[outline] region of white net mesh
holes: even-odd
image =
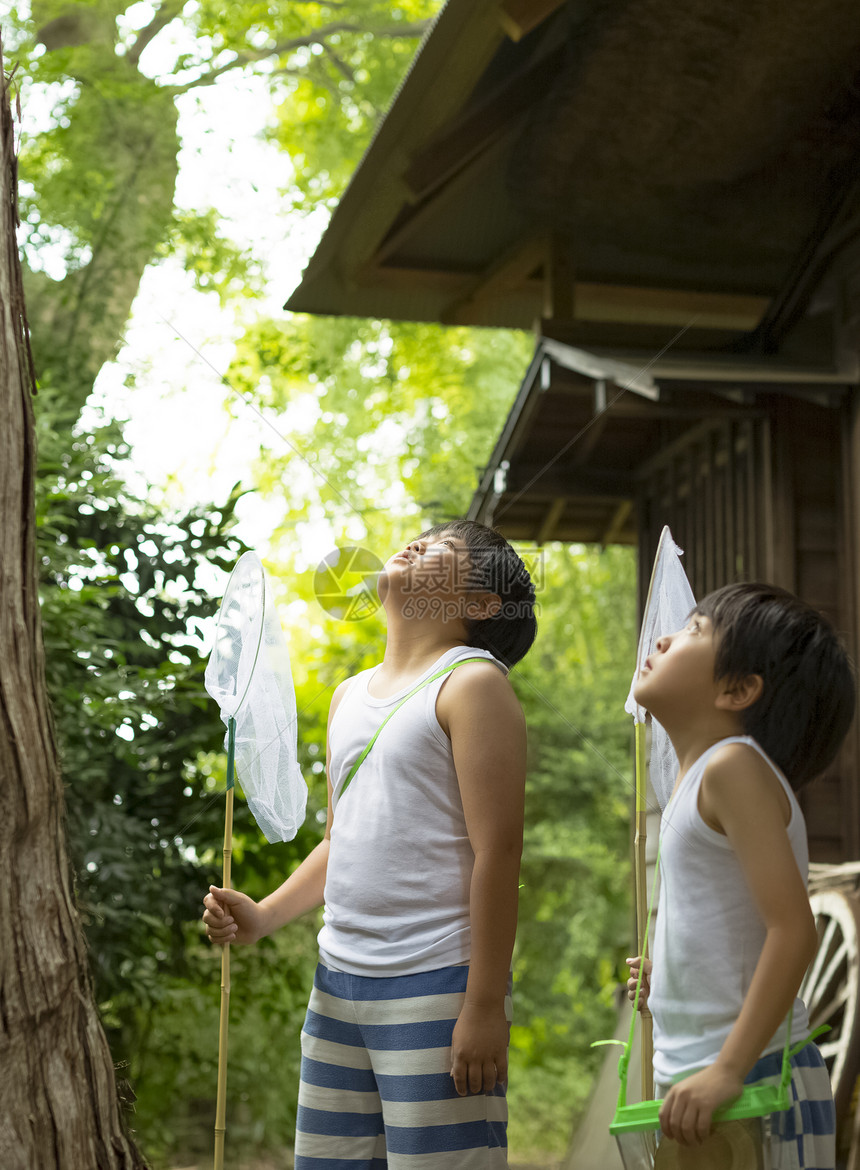
[[[229,579],[218,617],[215,641],[205,672],[205,688],[218,703],[225,725],[231,716],[236,722],[235,762],[237,777],[258,825],[269,842],[292,840],[304,820],[308,789],[298,764],[296,699],[287,647],[272,599],[269,583],[259,558],[250,551],[240,557]]]
[[[642,620],[635,672],[624,709],[638,722],[645,722],[647,712],[637,704],[633,694],[633,688],[645,659],[654,651],[658,638],[683,627],[696,601],[679,558],[684,552],[675,544],[668,526],[663,528],[658,546],[645,613]],[[671,795],[678,769],[678,760],[668,736],[658,721],[651,718],[650,780],[662,810],[666,805]]]

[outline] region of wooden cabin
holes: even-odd
[[[671,525],[697,596],[729,580],[765,578],[786,586],[830,615],[860,661],[860,335],[860,8],[850,0],[726,0],[722,3],[664,0],[447,0],[286,307],[301,311],[534,330],[536,353],[471,504],[470,516],[494,523],[511,538],[638,545],[642,598],[661,527]],[[844,864],[860,857],[860,732],[856,725],[836,763],[803,797],[814,861]],[[844,1035],[856,1076],[859,1040],[856,929]],[[860,1113],[856,1114],[850,1166],[860,1169]]]
[[[651,366],[643,386],[641,369],[621,363],[577,363],[580,352],[543,338],[471,505],[471,517],[497,525],[512,538],[539,542],[550,540],[637,544],[640,550],[640,602],[644,599],[659,534],[666,523],[685,552],[684,564],[696,597],[732,580],[770,580],[789,588],[828,614],[856,648],[857,591],[855,577],[857,502],[851,473],[854,391],[845,384],[690,379],[684,370]],[[827,776],[801,794],[815,862],[841,862],[860,856],[856,738],[851,741]]]

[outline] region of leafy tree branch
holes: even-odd
[[[322,47],[335,62],[340,71],[351,81],[355,82],[355,74],[332,52],[327,39],[342,33],[354,33],[381,39],[412,39],[422,36],[428,25],[428,20],[412,24],[383,29],[366,29],[354,23],[337,22],[324,27],[309,35],[290,39],[262,49],[250,49],[238,52],[232,60],[205,73],[199,77],[184,84],[169,87],[174,94],[182,94],[199,87],[213,84],[219,78],[234,69],[291,53],[303,48]],[[302,71],[293,67],[280,71],[298,73]]]
[[[129,50],[125,58],[133,64],[137,65],[143,52],[155,37],[169,24],[180,15],[184,6],[184,0],[166,0],[157,11],[148,25],[141,29],[134,44]]]
[[[25,276],[33,323],[35,358],[40,379],[63,389],[78,413],[103,365],[115,356],[145,268],[168,252],[175,237],[174,191],[180,146],[176,102],[185,94],[212,85],[235,70],[264,67],[274,93],[289,93],[273,135],[294,158],[301,158],[304,181],[315,181],[304,160],[315,152],[326,184],[315,197],[345,182],[409,60],[415,39],[425,31],[437,0],[403,0],[395,9],[380,0],[354,0],[335,4],[264,6],[249,0],[227,6],[204,0],[192,10],[180,0],[165,0],[122,53],[118,21],[130,6],[127,0],[100,0],[68,6],[34,0],[32,21],[17,20],[23,73],[42,86],[62,86],[54,126],[30,138],[22,152],[21,173],[34,193],[23,200],[25,256],[35,258],[45,241],[65,242],[65,274],[58,279],[34,266]],[[196,35],[200,53],[181,53],[170,71],[153,78],[140,71],[141,55],[174,20]],[[205,285],[221,292],[239,277],[233,260],[221,275],[210,266],[230,251],[203,247]],[[49,51],[26,58],[37,42]]]

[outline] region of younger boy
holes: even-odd
[[[745,1081],[778,1080],[790,1008],[792,1043],[809,1034],[808,1013],[796,993],[818,944],[806,889],[808,857],[805,824],[794,793],[831,763],[852,721],[856,697],[851,667],[835,633],[819,613],[782,589],[762,584],[738,584],[711,593],[695,608],[684,630],[659,639],[637,680],[634,696],[667,730],[679,759],[678,777],[661,825],[661,882],[653,955],[642,984],[654,1021],[654,1072],[658,1095],[666,1097],[659,1116],[662,1133],[686,1146],[700,1145],[709,1134],[714,1110],[738,1096]],[[811,1043],[792,1059],[793,1109],[771,1115],[771,1165],[776,1169],[832,1170],[835,1163],[835,1118],[828,1076],[819,1050]],[[634,994],[640,959],[631,959],[630,999]]]
[[[535,636],[534,589],[521,560],[501,536],[480,524],[460,521],[425,531],[386,563],[377,587],[389,621],[383,663],[337,686],[331,704],[328,739],[329,807],[324,839],[281,887],[258,904],[239,892],[210,887],[203,918],[213,943],[251,943],[325,902],[318,969],[302,1036],[302,1065],[295,1153],[295,1170],[402,1170],[496,1170],[507,1165],[505,1088],[510,1010],[509,971],[515,932],[523,818],[526,737],[522,712],[505,674],[527,651]],[[390,711],[423,680],[428,684],[408,699],[385,726],[345,791],[346,776]],[[464,663],[436,678],[445,667]]]

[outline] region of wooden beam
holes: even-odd
[[[403,179],[414,200],[418,201],[440,186],[482,152],[514,123],[520,121],[523,114],[548,93],[559,72],[567,46],[561,45],[535,63],[515,74],[477,105],[446,126],[422,149],[413,156],[403,175]]]
[[[543,335],[595,354],[599,352],[626,361],[621,355],[626,351],[644,352],[648,355],[638,363],[652,376],[656,376],[654,363],[655,354],[669,346],[669,353],[676,354],[694,349],[698,352],[728,345],[737,340],[738,330],[714,326],[694,326],[679,336],[679,327],[667,324],[659,325],[623,319],[630,314],[619,314],[619,320],[598,322],[566,319],[562,320],[541,318],[534,325]]]
[[[767,313],[761,321],[757,338],[761,353],[776,353],[786,335],[804,314],[823,277],[839,253],[860,234],[860,218],[856,214],[857,197],[860,190],[856,159],[846,180],[824,203],[814,229],[796,256],[784,286],[772,299]]]
[[[587,462],[601,438],[605,430],[610,417],[610,413],[614,413],[614,406],[611,412],[607,407],[606,396],[607,387],[605,381],[601,380],[594,384],[594,414],[591,420],[572,448],[571,465],[575,467],[583,467]]]
[[[747,295],[703,292],[691,290],[663,289],[589,283],[576,285],[576,319],[586,321],[614,321],[627,320],[642,324],[681,326],[688,324],[697,328],[719,328],[749,331],[757,325],[769,303],[768,297]]]
[[[436,220],[451,206],[460,210],[463,203],[473,197],[474,186],[481,175],[507,147],[519,132],[519,126],[515,123],[505,133],[498,137],[482,152],[478,154],[440,189],[435,191],[432,196],[413,208],[408,205],[369,258],[364,268],[370,271],[415,237],[420,237],[428,221]],[[476,277],[477,273],[471,272],[466,279]]]
[[[768,305],[768,298],[761,296],[620,285],[590,282],[578,282],[575,287],[577,321],[625,323],[677,327],[689,325],[697,329],[730,329],[745,331],[753,329]]]
[[[499,11],[499,22],[509,38],[516,42],[529,33],[565,3],[565,0],[505,0]]]
[[[718,394],[716,388],[719,384],[709,383],[707,389],[696,387],[697,396],[707,394],[707,400],[698,405],[694,403],[679,404],[662,398],[656,401],[646,400],[633,393],[618,397],[616,391],[612,392],[611,412],[614,419],[639,419],[646,421],[678,420],[694,423],[706,416],[730,420],[765,417],[765,411],[753,401],[748,405],[740,405]],[[551,394],[582,401],[591,393],[585,376],[575,374],[558,366],[553,366],[551,380],[547,388]],[[712,400],[717,395],[717,401]]]
[[[617,508],[600,541],[603,546],[619,542],[618,538],[626,526],[633,509],[633,500],[624,500]]]
[[[536,543],[540,545],[551,539],[556,526],[569,501],[564,497],[557,497],[551,504],[541,525],[536,537]]]
[[[810,384],[823,388],[832,387],[840,395],[860,379],[860,365],[854,360],[844,368],[833,365],[795,362],[754,355],[722,353],[686,345],[678,345],[655,361],[653,350],[622,344],[607,346],[592,341],[588,351],[597,358],[604,357],[630,364],[635,368],[647,366],[649,374],[654,378],[684,383],[729,381],[735,384],[774,388],[780,393],[788,393],[790,387],[800,388]],[[816,395],[825,391],[817,390]]]
[[[680,328],[693,322],[692,329],[699,331],[717,330],[746,331],[753,329],[768,305],[767,297],[744,294],[721,293],[572,281],[571,288],[575,314],[573,324],[580,328],[583,323],[620,324]],[[544,280],[528,278],[541,259],[540,237],[532,236],[512,245],[507,251],[480,272],[433,268],[422,268],[378,263],[420,232],[425,220],[438,212],[439,207],[435,200],[423,206],[385,241],[364,277],[397,286],[435,287],[446,286],[459,293],[442,312],[455,323],[473,323],[465,318],[477,315],[480,306],[513,287],[534,298],[536,310],[546,291]],[[556,245],[554,296],[564,298],[567,278],[561,271],[563,256]],[[547,334],[563,341],[565,328],[571,324],[570,318],[554,315]]]
[[[569,463],[552,463],[548,460],[540,463],[515,463],[508,469],[506,497],[526,493],[543,498],[572,498],[578,496],[596,496],[614,500],[633,499],[637,487],[634,469],[624,472],[602,471],[572,467]]]
[[[439,320],[444,324],[472,324],[481,305],[508,289],[523,284],[539,265],[545,262],[547,250],[546,236],[536,236],[520,240],[468,284],[463,291],[442,310]]]

